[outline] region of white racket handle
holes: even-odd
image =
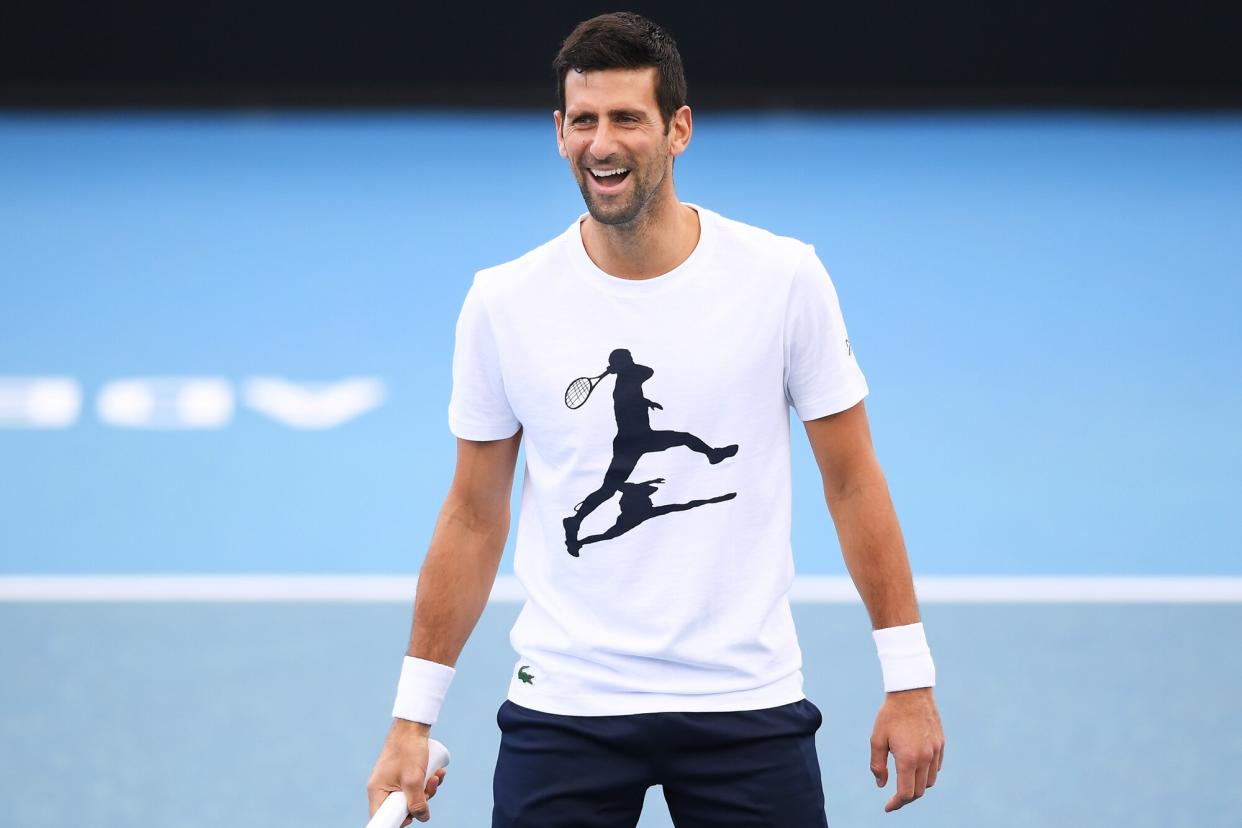
[[[399,828],[409,815],[404,791],[394,791],[387,797],[367,824],[367,828]],[[428,766],[424,781],[424,788],[437,770],[448,765],[450,757],[446,747],[437,740],[428,738]]]

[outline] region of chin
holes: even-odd
[[[630,197],[626,202],[603,205],[595,197],[595,193],[591,190],[588,182],[584,179],[578,179],[578,185],[585,205],[589,214],[596,222],[606,225],[624,225],[633,222],[638,216],[641,211],[641,200],[637,193],[631,192]]]
[[[638,211],[630,209],[621,208],[609,210],[603,210],[598,205],[588,201],[587,208],[589,213],[595,221],[605,225],[622,225],[630,223],[637,217]]]
[[[641,211],[640,205],[634,203],[637,199],[631,199],[628,203],[604,206],[594,199],[593,194],[588,190],[583,190],[583,196],[588,212],[595,221],[605,225],[624,225],[633,222],[638,216]]]

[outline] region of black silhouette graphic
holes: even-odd
[[[665,482],[662,477],[632,485],[626,482],[642,455],[678,446],[685,446],[706,456],[709,463],[716,464],[736,454],[738,444],[713,448],[689,432],[650,429],[649,409],[663,409],[661,404],[645,399],[641,385],[655,374],[652,368],[635,363],[628,349],[616,349],[610,354],[607,370],[595,382],[611,372],[617,376],[613,394],[617,433],[613,440],[613,459],[600,487],[575,507],[575,514],[563,519],[567,551],[576,558],[582,545],[614,538],[657,516],[735,498],[736,492],[707,499],[696,499],[687,503],[653,506],[650,496],[657,490],[652,484]],[[579,540],[577,534],[582,521],[593,511],[617,492],[622,492],[620,503],[621,512],[614,525],[603,533]],[[573,409],[580,406],[596,385],[587,378],[578,378],[566,390],[565,404]]]
[[[577,547],[596,542],[612,539],[636,527],[643,522],[653,517],[678,511],[683,511],[706,504],[725,501],[737,497],[735,492],[706,499],[698,499],[683,503],[654,506],[650,496],[658,490],[654,484],[666,482],[662,477],[639,483],[621,483],[620,513],[613,526],[601,533],[583,538],[577,541]],[[570,554],[576,554],[572,548]]]

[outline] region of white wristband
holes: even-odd
[[[435,723],[455,671],[453,667],[435,662],[406,655],[403,661],[396,698],[392,712],[393,717],[431,725]]]
[[[872,631],[882,669],[885,692],[935,686],[935,669],[922,622]]]

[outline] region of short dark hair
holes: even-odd
[[[672,36],[657,24],[635,13],[617,12],[601,15],[579,23],[564,41],[553,62],[556,75],[560,111],[565,112],[565,78],[569,70],[633,69],[652,67],[657,68],[656,98],[666,131],[676,110],[686,104],[687,88],[681,57]]]

